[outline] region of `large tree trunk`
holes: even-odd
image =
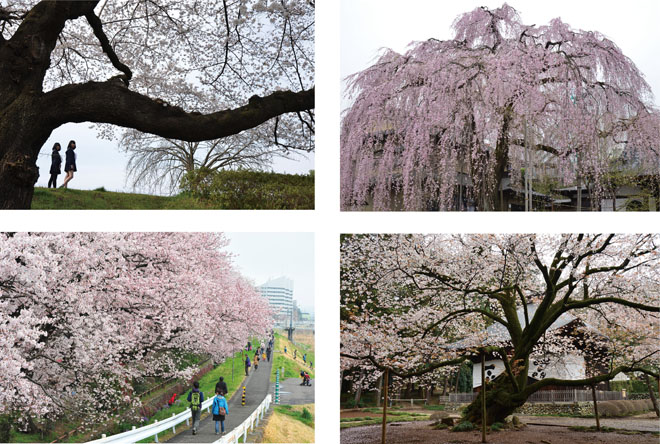
[[[40,111],[29,97],[21,97],[0,113],[0,209],[30,209],[35,184],[39,176],[39,170],[36,165],[37,157],[42,146],[47,140],[53,129],[40,115]]]
[[[505,108],[502,125],[496,145],[495,156],[495,164],[492,188],[490,192],[490,198],[494,204],[491,210],[498,211],[505,211],[504,205],[500,191],[501,182],[506,174],[506,170],[509,160],[508,156],[509,144],[509,128],[512,111],[511,104]]]
[[[513,413],[516,408],[520,407],[526,402],[526,398],[519,394],[513,394],[514,390],[508,379],[498,378],[492,383],[488,383],[486,390],[486,398],[487,424],[489,425],[495,422],[504,422],[505,418]],[[473,402],[466,408],[464,415],[464,419],[476,424],[481,424],[482,416],[482,407],[481,396],[477,396]]]
[[[10,39],[0,38],[0,209],[12,208],[23,209],[30,208],[34,187],[39,175],[36,162],[39,151],[54,129],[67,122],[89,122],[108,123],[179,140],[197,141],[223,138],[257,126],[284,113],[300,112],[314,108],[314,88],[301,92],[277,91],[264,97],[254,96],[244,105],[207,114],[189,113],[176,106],[170,106],[129,89],[130,70],[117,59],[104,35],[101,21],[92,13],[99,0],[87,1],[42,1],[32,7]],[[112,78],[105,82],[89,81],[85,83],[68,84],[43,93],[43,81],[50,64],[51,54],[67,21],[85,16],[104,50],[117,70],[124,72],[123,80]]]

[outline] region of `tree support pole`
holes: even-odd
[[[481,378],[482,384],[481,388],[482,404],[482,443],[487,443],[486,434],[487,415],[486,404],[486,392],[485,369],[485,354],[486,353],[482,352],[481,361]]]
[[[382,426],[382,431],[381,444],[386,444],[386,424],[388,397],[389,373],[389,369],[386,369],[385,372],[383,385],[384,389],[383,415]]]
[[[593,402],[594,404],[594,415],[595,413],[597,431],[600,431],[600,424],[598,410],[596,393],[595,386],[593,383],[591,386]]]

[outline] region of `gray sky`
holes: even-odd
[[[64,153],[69,140],[76,140],[77,166],[78,171],[71,182],[70,187],[76,189],[94,189],[102,187],[109,191],[118,191],[133,192],[132,187],[126,183],[125,168],[128,161],[128,155],[119,151],[118,144],[97,137],[97,132],[90,128],[90,123],[68,123],[55,130],[42,148],[37,164],[41,173],[36,186],[46,187],[48,182],[52,148],[55,142],[59,142],[62,147],[61,155],[64,161]],[[272,170],[279,173],[306,174],[314,167],[314,153],[296,156],[295,160],[276,159],[272,166]],[[63,182],[64,173],[58,176],[58,186]]]
[[[364,69],[374,62],[380,48],[390,48],[400,53],[404,51],[410,42],[425,40],[432,37],[442,40],[453,38],[451,24],[458,15],[480,6],[495,8],[503,4],[503,0],[464,0],[457,2],[425,0],[408,0],[404,3],[392,0],[341,0],[341,81],[348,75]],[[546,25],[552,18],[559,17],[574,28],[585,30],[596,30],[613,40],[644,74],[654,93],[656,105],[660,104],[660,58],[657,53],[660,40],[660,2],[656,0],[629,0],[625,2],[606,0],[557,0],[550,2],[541,2],[525,0],[510,0],[506,2],[518,11],[524,24]],[[342,109],[349,105],[343,99]]]
[[[261,285],[271,278],[286,276],[294,281],[293,297],[303,311],[314,312],[314,233],[267,232],[253,233],[228,232],[227,236],[230,241],[227,250],[236,255],[233,259],[234,263],[243,275],[254,281],[255,285]]]

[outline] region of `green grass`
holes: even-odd
[[[315,355],[312,347],[302,344],[294,344],[287,340],[287,338],[275,332],[275,341],[274,348],[278,352],[274,354],[272,373],[270,379],[274,383],[277,369],[284,367],[284,374],[280,375],[280,379],[293,378],[300,378],[300,370],[305,370],[310,374],[310,378],[314,378],[314,371],[307,365],[303,365],[302,355],[307,353],[307,362],[315,362]],[[296,360],[293,359],[294,349],[298,351]],[[285,344],[287,348],[286,356],[283,351]]]
[[[315,424],[314,420],[314,416],[306,409],[301,410],[297,410],[293,409],[291,405],[284,405],[282,406],[275,406],[274,411],[291,417],[301,422],[310,427],[314,428]],[[303,413],[307,410],[307,414]]]
[[[382,416],[380,417],[365,417],[345,418],[340,420],[340,429],[380,424],[382,423]],[[388,411],[387,419],[387,423],[396,422],[406,422],[423,421],[428,420],[430,416],[427,414],[407,414],[404,412],[399,412],[399,414],[391,415]]]
[[[32,209],[150,209],[207,209],[212,208],[198,200],[183,195],[175,196],[159,196],[143,194],[112,192],[105,191],[102,187],[96,190],[59,189],[35,188],[32,204]]]
[[[231,398],[233,394],[237,392],[244,378],[243,364],[241,358],[241,351],[234,355],[234,381],[232,382],[231,374],[232,364],[232,360],[229,359],[206,374],[199,381],[200,385],[200,389],[204,394],[204,399],[206,400],[215,395],[215,385],[218,381],[219,376],[223,376],[228,388],[227,400]],[[182,412],[189,408],[187,397],[190,390],[189,390],[177,397],[178,401],[175,405],[159,411],[149,419],[149,425],[156,420],[161,420]],[[164,441],[173,435],[171,431],[158,434],[159,441]],[[153,438],[149,438],[138,442],[143,443],[148,443],[153,442]]]
[[[438,411],[443,411],[445,410],[445,406],[443,405],[425,405],[424,404],[423,409],[427,410]]]

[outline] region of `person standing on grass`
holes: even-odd
[[[224,422],[225,418],[228,414],[228,404],[222,392],[216,389],[216,395],[213,401],[212,408],[213,419],[215,422],[215,434],[218,435],[220,431],[220,425],[222,434],[226,433],[225,432]]]
[[[218,382],[216,383],[215,390],[216,393],[219,393],[224,396],[228,393],[228,390],[226,382],[224,382],[224,379],[221,375]]]
[[[68,183],[74,178],[74,174],[77,170],[76,165],[77,156],[74,151],[76,148],[76,142],[73,140],[71,140],[67,147],[64,171],[66,172],[66,176],[63,183],[61,187],[68,188]]]
[[[250,361],[249,356],[246,356],[245,363],[245,375],[248,376],[249,376],[249,368],[251,365]]]
[[[59,152],[61,150],[61,146],[59,143],[55,143],[52,150],[51,161],[50,174],[51,176],[48,183],[48,188],[50,188],[52,183],[53,189],[57,188],[56,182],[57,180],[57,175],[61,174],[61,170],[62,158]]]
[[[190,404],[191,411],[192,415],[192,434],[195,435],[197,434],[197,430],[200,419],[201,413],[201,407],[204,400],[204,395],[199,389],[199,382],[195,381],[193,385],[193,389],[189,393],[187,399]]]

